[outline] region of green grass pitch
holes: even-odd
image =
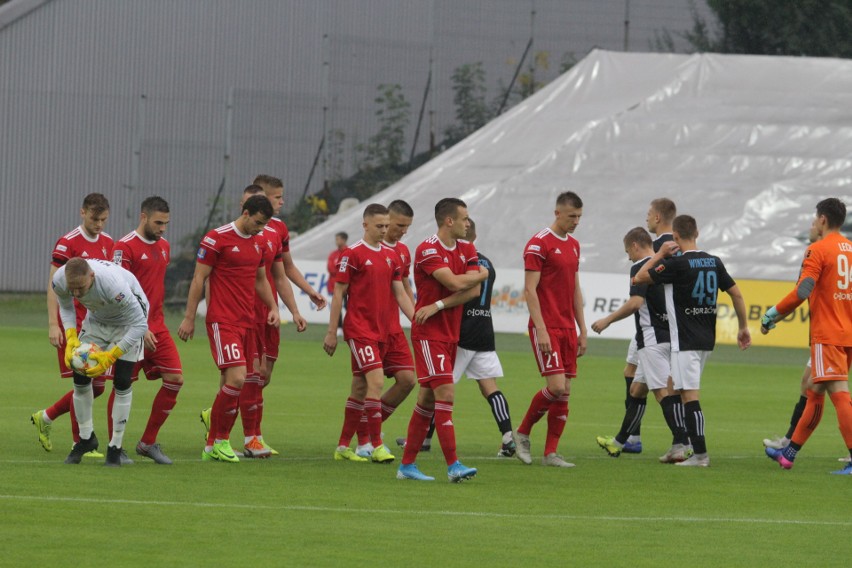
[[[343,349],[331,360],[321,349],[322,326],[315,325],[301,336],[285,325],[281,357],[265,397],[264,435],[282,456],[232,465],[199,461],[203,445],[199,410],[212,402],[219,380],[204,335],[180,345],[186,382],[174,411],[161,432],[160,442],[176,463],[170,468],[139,458],[134,465],[116,470],[86,459],[79,467],[62,464],[71,444],[68,417],[58,419],[53,430],[54,452],[42,451],[28,416],[63,394],[72,384],[57,377],[55,353],[48,343],[42,299],[4,299],[0,305],[0,342],[3,354],[0,408],[4,435],[0,463],[0,530],[5,544],[0,566],[531,566],[565,564],[571,566],[847,566],[852,478],[828,475],[846,452],[831,409],[791,471],[783,471],[763,455],[762,437],[785,433],[807,354],[805,350],[758,349],[744,353],[721,347],[710,359],[704,377],[702,398],[712,465],[709,469],[678,468],[657,463],[670,441],[658,405],[649,402],[642,429],[645,453],[609,459],[595,443],[595,435],[616,433],[623,413],[624,383],[622,373],[626,342],[593,340],[572,390],[569,421],[559,451],[578,466],[567,471],[495,458],[500,440],[491,413],[472,381],[458,387],[454,416],[459,456],[466,465],[479,467],[479,475],[469,483],[448,484],[440,448],[417,458],[422,470],[438,479],[430,484],[395,480],[396,467],[332,461],[349,385],[349,357]],[[499,336],[498,345],[506,376],[499,381],[517,426],[534,392],[542,386],[525,336]],[[134,387],[133,411],[124,442],[132,457],[159,383],[141,380]],[[383,427],[389,441],[405,433],[412,406],[412,396]],[[105,395],[95,402],[95,425],[102,444],[106,445]],[[546,424],[540,423],[533,432],[533,452],[541,452]],[[233,439],[236,448],[243,432],[238,420]]]

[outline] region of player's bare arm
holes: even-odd
[[[632,280],[633,285],[653,284],[653,281],[648,273],[661,261],[665,258],[672,256],[676,253],[679,248],[677,244],[672,241],[667,241],[661,246],[660,250],[653,255],[639,270]]]
[[[312,288],[306,280],[299,269],[295,265],[289,252],[282,253],[282,260],[287,277],[299,288],[310,297],[311,301],[315,304],[318,310],[325,308],[327,302],[324,296]]]
[[[348,290],[349,284],[347,283],[336,282],[331,304],[329,318],[329,324],[327,332],[323,342],[323,348],[329,356],[333,356],[338,342],[336,333],[343,305],[343,300]]]
[[[272,263],[272,274],[276,289],[282,301],[292,315],[293,321],[296,326],[297,332],[303,332],[307,327],[307,321],[300,314],[290,282],[287,278],[284,269],[283,262],[277,261]]]
[[[257,269],[255,283],[255,290],[259,297],[269,309],[269,313],[266,321],[269,326],[280,326],[280,315],[277,303],[273,295],[268,281],[266,277],[265,268],[261,266]]]
[[[751,344],[750,332],[748,328],[746,308],[743,295],[736,285],[725,292],[730,296],[738,321],[738,336],[737,334],[738,345],[741,350],[745,350],[749,348]]]
[[[454,290],[449,284],[459,285],[460,281],[452,277],[467,277],[463,282],[476,279],[476,284],[466,288],[455,290],[453,294],[440,300],[440,305],[434,303],[420,308],[415,315],[414,321],[419,324],[423,323],[440,310],[461,305],[478,296],[481,290],[480,283],[488,278],[488,271],[483,267],[478,267],[478,269],[469,271],[464,275],[456,275],[448,268],[442,268],[433,272],[432,276],[446,288]]]
[[[574,307],[574,314],[578,329],[578,334],[577,353],[578,357],[584,355],[587,348],[587,330],[584,317],[584,304],[580,282],[579,274],[575,272]]]
[[[406,293],[409,297],[412,303],[412,304],[416,304],[415,296],[414,295],[413,290],[410,283],[409,278],[405,277],[401,281]]]
[[[51,345],[58,348],[63,344],[65,340],[64,335],[60,327],[58,317],[58,303],[56,295],[53,290],[52,283],[53,277],[58,268],[51,263],[49,273],[49,279],[47,289],[47,303],[49,330],[49,341]]]
[[[543,317],[541,312],[541,308],[537,293],[537,288],[540,282],[541,273],[537,271],[528,271],[525,271],[525,278],[524,295],[533,325],[536,331],[538,348],[543,353],[547,354],[552,352],[552,346]]]
[[[394,281],[392,284],[392,291],[398,304],[406,317],[411,321],[414,319],[414,303],[407,293],[402,282],[403,281]]]
[[[186,341],[192,338],[194,334],[196,313],[200,302],[205,293],[205,283],[207,279],[212,271],[212,266],[196,263],[194,274],[190,285],[184,317],[178,329],[178,335],[181,340]]]
[[[594,332],[600,334],[613,323],[624,319],[632,315],[639,310],[644,303],[644,298],[640,296],[632,296],[614,312],[594,322],[591,327]]]
[[[481,266],[476,270],[470,270],[464,274],[460,275],[453,273],[451,269],[447,267],[443,267],[432,272],[431,276],[437,280],[446,288],[452,292],[457,292],[466,290],[476,286],[488,278],[488,271]]]

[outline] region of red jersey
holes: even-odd
[[[415,284],[417,292],[416,310],[453,294],[436,279],[431,276],[433,272],[441,268],[449,268],[455,275],[462,275],[468,272],[479,272],[478,257],[475,246],[467,241],[457,239],[455,247],[448,249],[440,240],[437,235],[433,235],[418,246],[413,259]],[[438,312],[421,325],[412,322],[411,339],[416,340],[421,339],[451,343],[458,343],[463,307],[463,305],[445,309]]]
[[[348,285],[348,303],[343,325],[345,339],[364,339],[383,342],[388,334],[386,315],[387,298],[392,295],[392,282],[401,280],[401,267],[395,254],[387,248],[380,245],[375,249],[362,240],[359,241],[342,252],[338,268],[337,282]]]
[[[576,278],[579,266],[580,252],[579,242],[569,234],[562,238],[552,232],[550,228],[545,228],[529,240],[523,252],[525,271],[541,272],[540,282],[536,290],[544,322],[547,328],[567,329],[575,329],[574,299]],[[534,325],[530,317],[529,327]]]
[[[163,308],[165,293],[165,277],[166,269],[170,261],[170,245],[164,238],[154,241],[150,241],[141,236],[134,230],[118,241],[113,250],[113,262],[132,273],[137,279],[149,301],[148,326],[151,333],[168,332],[164,319]]]
[[[114,244],[113,240],[106,232],[101,232],[93,238],[87,235],[81,225],[58,239],[53,249],[51,264],[58,268],[65,265],[72,257],[80,257],[88,259],[110,260]],[[87,313],[86,309],[75,299],[76,321],[78,328]]]
[[[289,231],[284,221],[276,217],[272,217],[269,221],[264,230],[273,229],[279,236],[281,243],[281,253],[287,253],[290,251],[289,244]]]
[[[207,233],[201,242],[197,255],[197,262],[213,267],[209,280],[209,302],[206,318],[206,323],[226,323],[239,327],[253,327],[255,320],[254,302],[255,298],[255,283],[257,268],[263,265],[263,244],[254,236],[241,234],[233,222]]]
[[[399,241],[393,245],[383,242],[382,246],[395,253],[401,268],[401,280],[408,280],[410,275],[411,257],[409,249],[406,245]],[[389,326],[389,333],[402,333],[402,327],[400,323],[399,310],[399,305],[396,300],[395,296],[391,293],[386,308],[386,320]]]
[[[281,249],[282,245],[281,238],[275,229],[267,226],[255,237],[262,243],[263,257],[263,263],[265,268],[267,280],[270,286],[274,300],[277,302],[278,296],[272,272],[272,266],[274,262],[280,262],[282,259]],[[266,323],[267,316],[269,312],[269,308],[262,300],[259,295],[255,294],[255,323]]]
[[[327,271],[329,275],[327,283],[327,290],[330,295],[333,295],[334,287],[336,281],[337,269],[341,257],[342,251],[338,249],[334,249],[329,255],[327,261]]]

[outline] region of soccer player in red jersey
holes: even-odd
[[[553,223],[530,239],[524,250],[525,278],[525,297],[530,315],[529,334],[540,372],[547,382],[546,386],[534,396],[525,417],[515,432],[516,455],[524,464],[531,465],[530,434],[533,426],[547,414],[547,433],[542,464],[547,466],[574,467],[557,454],[557,447],[567,421],[571,379],[577,375],[577,357],[584,355],[587,343],[587,333],[583,313],[583,302],[578,273],[581,246],[571,235],[578,225],[582,214],[583,202],[574,192],[564,192],[557,197]]]
[[[146,378],[150,380],[162,379],[162,384],[152,403],[152,409],[144,432],[136,447],[136,453],[160,464],[171,465],[172,461],[162,450],[157,440],[158,433],[174,407],[183,382],[181,360],[174,341],[165,323],[163,311],[165,296],[165,273],[170,260],[170,245],[163,236],[170,221],[169,204],[161,197],[153,196],[142,201],[139,226],[116,243],[113,252],[113,261],[136,276],[149,301],[148,330],[145,334],[143,359],[134,366],[131,380],[136,381],[140,370],[144,370]]]
[[[323,309],[327,303],[325,297],[310,285],[292,259],[289,243],[289,231],[284,221],[276,217],[284,203],[283,194],[283,183],[279,178],[262,174],[256,177],[253,183],[261,187],[273,207],[273,216],[269,221],[265,229],[277,235],[281,243],[281,262],[287,279],[294,284],[307,295],[318,311]],[[280,335],[279,326],[266,326],[266,332],[263,344],[265,348],[264,362],[260,370],[262,383],[256,395],[257,405],[256,431],[259,442],[275,456],[278,452],[266,444],[261,432],[261,425],[263,413],[263,390],[269,385],[274,367],[279,355]],[[280,283],[276,288],[282,296],[282,300],[294,316],[294,321],[302,332],[305,329],[296,317],[298,313],[295,309],[295,300],[292,308],[285,293],[284,283]]]
[[[335,248],[329,254],[327,260],[327,265],[328,279],[326,285],[327,293],[332,297],[334,292],[334,285],[336,280],[337,270],[341,254],[347,246],[348,236],[347,232],[338,232],[335,236]],[[338,323],[338,334],[342,335],[343,320],[341,312],[341,317]]]
[[[257,348],[252,367],[252,372],[247,374],[246,381],[240,395],[240,412],[244,433],[244,456],[252,458],[264,458],[272,455],[273,449],[263,442],[260,420],[263,404],[262,389],[269,381],[265,373],[270,373],[279,352],[280,332],[278,327],[274,328],[266,324],[267,309],[261,298],[256,295],[255,302],[255,328]],[[256,237],[263,243],[265,272],[274,298],[277,304],[279,295],[287,308],[291,313],[298,332],[302,332],[307,328],[307,323],[298,310],[293,291],[284,269],[282,240],[275,228],[268,224]],[[280,204],[280,197],[267,195],[261,186],[253,184],[244,189],[241,205],[252,195],[266,195],[274,209]]]
[[[487,279],[489,272],[479,266],[475,247],[464,239],[469,226],[467,206],[461,199],[445,197],[436,204],[434,212],[439,231],[418,246],[413,259],[415,286],[417,290],[416,311],[411,333],[419,385],[418,399],[408,427],[407,440],[397,478],[430,481],[435,478],[422,474],[415,462],[434,414],[438,436],[448,468],[448,477],[451,482],[458,482],[476,476],[477,470],[463,465],[457,458],[452,412],[454,399],[453,370],[462,316],[462,304],[479,295],[481,282]]]
[[[59,319],[59,305],[52,287],[52,280],[55,272],[69,260],[74,257],[109,260],[114,243],[112,238],[103,229],[109,217],[110,207],[107,198],[99,193],[90,193],[84,199],[80,211],[81,225],[58,239],[53,249],[47,291],[47,304],[49,327],[49,341],[57,350],[60,374],[64,378],[71,378],[73,373],[65,364],[64,350],[65,340],[65,332]],[[53,421],[63,414],[70,412],[72,431],[74,443],[79,442],[79,429],[73,410],[73,389],[48,408],[35,412],[31,417],[31,421],[37,427],[40,444],[47,451],[53,450],[50,435]],[[95,399],[104,392],[106,375],[93,379],[92,386]],[[88,310],[75,300],[76,322],[78,329]],[[103,454],[94,451],[86,454],[86,457],[102,458]],[[113,398],[111,394],[107,413],[110,417]]]
[[[400,324],[399,307],[394,296],[390,295],[387,299],[385,320],[389,326],[385,349],[381,356],[386,377],[393,377],[395,382],[381,397],[381,407],[382,421],[386,421],[413,390],[416,381],[413,359],[408,341]],[[407,232],[413,221],[414,212],[410,205],[402,200],[395,200],[388,205],[389,217],[389,226],[381,244],[397,256],[402,269],[401,276],[404,289],[414,306],[415,301],[410,282],[411,255],[408,247],[400,240]],[[374,446],[370,442],[365,412],[358,430],[358,446],[355,451],[358,456],[370,458]],[[353,378],[353,389],[364,388],[366,384]],[[362,398],[367,393],[361,393]]]
[[[846,205],[837,198],[829,198],[818,202],[810,233],[812,244],[807,249],[796,288],[770,309],[762,318],[762,333],[768,333],[778,322],[808,299],[811,320],[810,333],[812,370],[806,395],[807,402],[789,443],[784,449],[765,448],[766,454],[786,469],[792,468],[796,456],[820,422],[823,410],[825,393],[828,392],[836,411],[840,432],[852,457],[852,401],[849,393],[848,378],[852,357],[852,243],[839,232],[846,219]],[[852,462],[833,474],[852,475]]]
[[[209,232],[203,237],[197,255],[197,261],[188,296],[185,316],[178,329],[178,336],[185,341],[194,335],[197,308],[204,293],[204,281],[209,278],[209,292],[210,302],[207,309],[206,324],[212,355],[224,379],[211,410],[211,419],[207,443],[201,459],[234,462],[239,461],[230,444],[230,434],[237,415],[240,393],[251,365],[251,356],[255,348],[254,307],[255,292],[261,297],[268,308],[267,325],[279,326],[279,312],[265,275],[262,244],[256,237],[269,221],[273,214],[272,206],[264,196],[256,195],[246,200],[239,218],[229,224]]]
[[[345,249],[341,256],[331,309],[329,326],[323,345],[324,350],[332,357],[337,347],[336,331],[345,295],[349,298],[347,311],[344,321],[344,338],[350,347],[353,378],[351,392],[345,408],[343,425],[338,445],[334,455],[334,460],[368,461],[366,457],[359,456],[348,446],[366,410],[370,441],[374,449],[370,454],[373,462],[390,463],[395,459],[381,439],[382,410],[381,398],[385,372],[382,358],[386,351],[389,327],[387,305],[390,295],[410,320],[414,314],[414,305],[401,283],[402,268],[398,256],[389,248],[381,244],[389,225],[388,209],[381,204],[370,204],[365,210],[363,216],[364,236],[360,241]]]

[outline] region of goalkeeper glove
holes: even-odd
[[[107,371],[124,352],[117,346],[108,351],[97,352],[89,354],[89,359],[97,362],[97,365],[86,370],[86,375],[89,377],[96,377],[101,375]]]
[[[775,307],[773,306],[762,316],[761,321],[761,326],[763,330],[768,331],[776,327],[776,319],[780,315]]]
[[[81,344],[78,338],[76,329],[72,328],[65,330],[66,344],[64,354],[64,359],[66,367],[71,368],[71,362],[74,352]]]

